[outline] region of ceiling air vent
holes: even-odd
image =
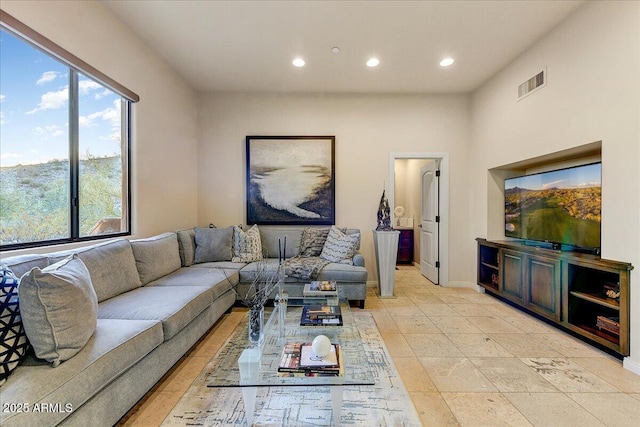
[[[547,71],[543,70],[528,80],[518,86],[518,100],[519,100],[542,88],[546,85],[546,72]]]

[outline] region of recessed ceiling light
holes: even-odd
[[[331,50],[332,53],[337,54],[340,52],[340,48],[338,47],[332,47]]]
[[[370,67],[375,67],[379,65],[380,61],[377,58],[373,57],[375,58],[370,58],[366,63],[367,66]]]
[[[301,58],[295,58],[292,63],[293,63],[294,66],[298,67],[302,67],[305,65],[305,61]]]
[[[440,66],[443,67],[447,67],[453,64],[454,63],[454,59],[450,57],[446,57],[440,61]]]

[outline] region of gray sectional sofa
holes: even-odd
[[[25,255],[1,259],[19,278],[36,268],[44,269],[76,254],[86,267],[98,302],[95,331],[80,351],[54,368],[50,363],[29,355],[14,371],[0,388],[3,409],[0,413],[0,426],[52,426],[56,425],[105,426],[114,424],[150,390],[154,385],[236,302],[239,288],[252,282],[255,265],[227,260],[194,263],[197,249],[194,229],[189,229],[136,240],[119,239],[70,251],[36,255]],[[342,297],[357,301],[364,308],[367,275],[362,255],[356,253],[348,263],[331,263],[323,267],[317,280],[338,280]],[[260,231],[264,254],[278,254],[278,241],[287,236],[287,258],[298,254],[303,227],[262,227]],[[284,287],[293,296],[301,295],[304,281],[289,276]],[[271,258],[265,261],[276,268],[279,260]],[[358,230],[347,230],[352,234]]]

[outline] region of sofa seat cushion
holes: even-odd
[[[255,279],[257,272],[260,271],[263,273],[268,271],[274,274],[274,278],[277,273],[278,267],[278,258],[267,258],[260,261],[247,264],[239,271],[239,275],[240,283],[252,283]],[[294,281],[298,280],[294,278],[285,278],[285,280],[290,279],[295,279]]]
[[[159,278],[178,270],[181,266],[181,261],[179,253],[179,247],[177,234],[170,232],[143,239],[131,240],[131,245],[135,259],[136,266],[143,286]]]
[[[344,283],[352,282],[353,283],[366,283],[367,279],[367,273],[366,268],[357,266],[338,263],[330,263],[321,270],[318,276],[317,280],[333,280]]]
[[[3,402],[27,402],[32,413],[36,404],[61,405],[52,412],[42,412],[38,414],[38,425],[56,425],[72,411],[75,410],[163,342],[162,325],[156,321],[99,319],[95,333],[79,353],[53,370],[48,363],[29,357],[16,370],[1,389]],[[31,425],[34,419],[31,413],[1,413],[0,425]]]
[[[187,286],[199,286],[206,287],[212,290],[214,300],[222,295],[238,283],[239,275],[237,271],[226,272],[224,269],[210,268],[184,267],[168,275],[163,277],[148,284],[147,286],[174,286],[178,287]]]
[[[98,318],[103,319],[154,320],[162,322],[165,341],[169,340],[209,306],[213,303],[213,293],[209,288],[202,286],[145,286],[110,299],[99,304],[98,309]]]
[[[227,271],[239,271],[248,264],[243,262],[221,261],[216,262],[209,262],[197,264],[193,264],[193,268],[212,268],[223,269]]]

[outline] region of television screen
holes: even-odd
[[[523,239],[556,243],[583,248],[599,248],[601,233],[601,162],[586,165],[505,179],[505,236]]]

